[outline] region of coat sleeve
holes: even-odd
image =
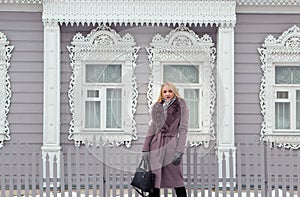
[[[145,152],[151,151],[150,150],[150,145],[153,138],[155,134],[155,128],[156,128],[155,124],[151,119],[150,124],[150,125],[148,129],[146,138],[145,138],[142,151]]]
[[[180,102],[181,112],[181,118],[178,130],[179,134],[178,138],[178,142],[177,146],[176,151],[177,152],[183,153],[186,144],[187,134],[188,127],[189,113],[185,100],[182,99]]]

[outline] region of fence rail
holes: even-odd
[[[64,196],[69,197],[73,196],[126,197],[139,197],[138,193],[131,187],[130,183],[138,163],[141,157],[140,153],[136,153],[124,148],[100,146],[100,147],[75,148],[62,153],[60,158],[52,157],[49,155],[43,155],[38,148],[30,151],[24,149],[24,153],[7,153],[1,152],[0,156],[1,160],[0,165],[0,197],[43,196]],[[300,174],[299,159],[290,162],[290,166],[297,170],[291,171],[283,171],[277,173],[280,165],[276,165],[272,162],[266,163],[266,161],[272,161],[272,159],[279,159],[272,153],[266,153],[266,151],[256,152],[252,154],[244,154],[241,147],[237,146],[237,152],[224,155],[220,161],[212,151],[203,154],[198,148],[187,148],[184,156],[183,165],[185,184],[189,197],[219,197],[227,196],[250,197],[279,197],[284,196],[293,197],[300,196]],[[165,197],[176,197],[174,189],[161,189],[161,195]],[[256,147],[258,150],[262,147]]]

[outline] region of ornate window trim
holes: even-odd
[[[71,76],[68,95],[69,95],[70,110],[72,114],[72,118],[69,130],[69,139],[75,141],[75,145],[78,146],[82,143],[92,144],[95,139],[97,144],[102,140],[106,143],[120,145],[124,145],[129,148],[131,145],[131,141],[137,139],[136,126],[134,116],[136,109],[138,93],[136,79],[134,71],[136,64],[137,53],[139,49],[134,41],[133,37],[129,34],[127,34],[122,37],[109,27],[102,25],[90,32],[87,36],[83,36],[81,33],[77,33],[73,38],[72,45],[68,46],[69,54],[71,61],[70,65],[73,71]],[[125,72],[123,73],[122,80],[123,85],[126,91],[126,95],[123,95],[125,105],[127,108],[124,115],[123,126],[124,130],[117,132],[95,131],[97,132],[82,132],[81,127],[82,116],[81,113],[81,96],[82,87],[81,83],[82,65],[87,62],[122,62]]]
[[[11,101],[11,91],[10,78],[8,72],[8,70],[10,66],[10,59],[12,54],[11,53],[14,47],[14,46],[10,45],[8,40],[4,33],[0,32],[0,79],[2,79],[0,85],[1,89],[0,94],[0,109],[1,107],[0,114],[1,119],[0,122],[0,148],[2,148],[5,140],[10,140],[10,136],[9,123],[7,119],[7,116],[9,112],[9,109]]]
[[[261,63],[262,63],[261,67],[263,74],[261,81],[259,99],[260,97],[261,112],[263,116],[262,128],[260,134],[263,141],[270,143],[270,147],[276,146],[294,149],[300,149],[300,133],[294,132],[282,132],[274,131],[274,126],[273,117],[276,115],[273,109],[274,99],[274,84],[273,80],[275,75],[274,68],[276,64],[295,64],[300,65],[300,28],[296,26],[293,26],[282,34],[278,39],[271,35],[267,37],[262,45],[262,48],[258,48],[260,56]]]
[[[147,96],[149,110],[155,101],[154,99],[158,98],[158,94],[160,89],[160,85],[163,83],[163,79],[161,75],[161,67],[167,63],[181,63],[185,62],[198,64],[201,62],[204,69],[200,76],[207,76],[203,81],[207,82],[203,90],[203,96],[206,108],[205,108],[203,113],[207,118],[204,124],[203,130],[199,131],[188,131],[188,140],[191,146],[197,146],[201,144],[208,148],[210,140],[215,140],[215,131],[213,117],[215,109],[216,96],[215,81],[213,71],[215,66],[216,50],[212,41],[211,37],[207,34],[200,38],[193,31],[182,25],[173,30],[164,38],[159,33],[153,38],[151,44],[150,42],[151,47],[147,47],[147,49],[151,74],[150,75]]]

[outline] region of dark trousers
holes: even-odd
[[[176,193],[176,196],[179,197],[187,197],[186,190],[184,186],[180,187],[174,188]],[[149,193],[149,197],[160,197],[160,190],[159,188],[155,188],[153,192],[151,193]]]

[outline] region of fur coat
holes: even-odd
[[[169,188],[180,187],[184,185],[182,169],[182,162],[176,166],[171,163],[174,158],[175,152],[179,152],[184,153],[184,148],[185,148],[188,125],[188,111],[185,100],[177,98],[169,107],[166,112],[164,112],[162,103],[158,103],[158,102],[154,104],[151,113],[152,119],[145,139],[143,147],[143,151],[149,151],[150,158],[150,162],[151,170],[156,174],[155,185],[156,188]]]

